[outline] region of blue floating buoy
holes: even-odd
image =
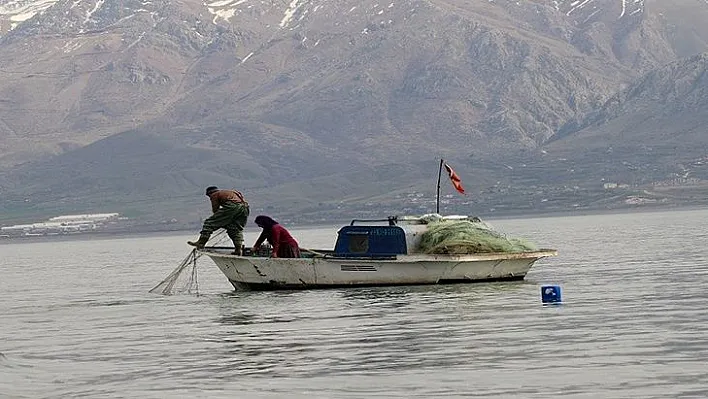
[[[560,286],[541,286],[541,295],[542,303],[546,304],[551,303],[557,304],[561,303],[561,290]]]

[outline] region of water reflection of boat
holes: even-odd
[[[435,284],[522,280],[536,261],[542,258],[558,255],[556,250],[544,249],[534,251],[456,254],[429,254],[417,252],[417,241],[428,226],[413,219],[390,217],[384,220],[368,221],[355,221],[340,229],[334,249],[328,250],[312,250],[302,249],[303,258],[272,258],[244,252],[244,256],[232,255],[233,248],[223,247],[206,247],[202,251],[211,258],[236,289],[296,289],[361,286]],[[387,225],[374,224],[385,220]]]

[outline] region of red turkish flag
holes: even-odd
[[[444,163],[444,166],[455,189],[462,194],[466,193],[462,185],[461,180],[459,177],[451,167],[446,163]]]

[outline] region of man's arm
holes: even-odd
[[[212,208],[212,212],[215,213],[218,211],[219,207],[219,202],[218,193],[215,194],[211,196],[210,195],[210,199]]]

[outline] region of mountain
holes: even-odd
[[[636,169],[636,176],[632,180],[644,183],[660,182],[668,177],[687,179],[691,178],[708,181],[708,151],[704,144],[708,138],[705,125],[708,120],[708,52],[677,61],[652,71],[612,97],[601,107],[577,121],[569,121],[546,147],[548,151],[560,156],[578,158],[577,148],[583,148],[583,153],[578,162],[588,166],[597,164],[597,170],[611,169],[614,163],[621,170]]]
[[[294,0],[289,3],[235,0],[219,2],[104,0],[18,1],[0,1],[0,189],[4,193],[0,206],[6,219],[70,210],[116,210],[151,221],[178,216],[192,222],[204,214],[201,193],[205,185],[235,186],[247,193],[255,209],[296,217],[341,209],[370,209],[371,197],[395,211],[407,193],[421,192],[431,196],[440,156],[455,162],[467,185],[481,188],[474,200],[456,204],[469,213],[498,208],[510,191],[519,198],[506,209],[530,210],[539,203],[526,201],[529,191],[554,192],[587,179],[595,184],[596,175],[566,177],[547,154],[573,154],[577,162],[594,159],[578,155],[600,142],[590,139],[596,118],[609,118],[612,99],[669,63],[688,59],[708,49],[708,4],[701,0],[483,1],[436,0],[403,2]],[[641,130],[612,147],[627,153],[641,151]],[[703,136],[686,136],[688,149],[706,148]],[[554,204],[562,211],[576,202]]]

